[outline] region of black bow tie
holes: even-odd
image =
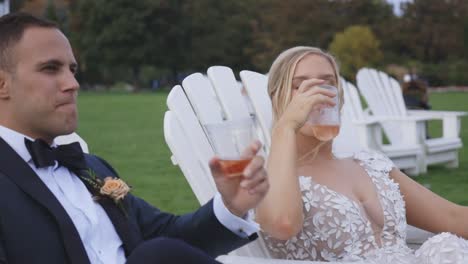
[[[79,143],[77,142],[65,145],[60,145],[56,148],[52,148],[44,141],[40,139],[34,140],[36,141],[31,141],[25,138],[25,144],[29,152],[36,167],[39,168],[46,167],[54,165],[56,160],[61,166],[66,167],[76,173],[87,168],[83,152]]]

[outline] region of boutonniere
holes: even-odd
[[[96,176],[93,170],[87,170],[88,177],[81,175],[78,176],[93,189],[93,199],[98,200],[103,197],[109,198],[127,215],[126,211],[122,203],[122,201],[132,188],[119,178],[113,177],[107,177],[103,180]]]
[[[127,194],[130,190],[130,187],[122,180],[118,178],[110,177],[106,177],[100,189],[100,194],[104,195],[109,197],[116,203],[123,199]]]

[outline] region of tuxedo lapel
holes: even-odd
[[[140,241],[141,241],[137,235],[138,233],[137,231],[131,223],[128,218],[115,204],[111,199],[105,198],[98,201],[105,211],[112,222],[117,232],[123,243],[126,256],[130,255],[130,254]]]
[[[21,189],[45,208],[52,214],[60,229],[65,247],[70,263],[82,264],[83,263],[90,263],[86,252],[79,235],[72,221],[60,203],[53,194],[23,159],[0,137],[0,170]]]
[[[127,199],[125,197],[122,201],[123,208],[119,208],[112,199],[105,197],[99,197],[98,202],[103,208],[112,222],[118,234],[122,241],[124,248],[126,256],[128,256],[133,250],[142,240],[139,232],[137,227],[129,218],[129,208]],[[95,166],[93,161],[92,156],[87,155],[87,159],[88,167],[92,169],[94,173],[96,173],[99,178],[103,179],[108,176],[116,176],[109,173],[102,171],[99,166]],[[88,182],[79,177],[83,182],[90,192],[95,195],[97,191],[92,188]],[[91,178],[87,171],[81,171],[80,174],[84,177]],[[127,212],[122,211],[123,209]]]

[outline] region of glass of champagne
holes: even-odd
[[[221,170],[229,177],[233,177],[242,176],[245,168],[250,162],[252,158],[245,157],[243,153],[257,138],[255,126],[253,118],[248,118],[244,119],[227,121],[220,123],[203,125],[207,134],[210,143],[216,156],[220,159]]]
[[[333,91],[337,94],[333,99],[336,106],[320,105],[310,112],[307,122],[312,124],[312,132],[316,138],[322,141],[330,141],[338,135],[340,127],[340,109],[339,107],[340,103],[338,94],[338,90],[335,86],[329,85],[320,85],[319,87],[327,89]]]

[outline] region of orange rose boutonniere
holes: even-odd
[[[132,188],[119,178],[113,177],[107,177],[103,180],[96,176],[93,170],[87,170],[88,177],[81,175],[78,176],[83,180],[85,184],[91,187],[94,200],[98,200],[102,197],[106,197],[112,199],[115,204],[122,210],[125,215],[127,215],[127,213],[122,202],[122,201]]]
[[[106,177],[103,184],[100,189],[100,194],[110,197],[116,203],[117,203],[127,195],[127,194],[130,190],[130,188],[125,182],[118,178],[108,177]]]

